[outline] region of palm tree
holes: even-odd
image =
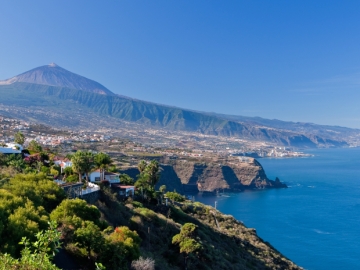
[[[155,188],[155,186],[159,180],[160,176],[160,171],[159,173],[160,167],[159,169],[159,164],[156,160],[152,160],[146,167],[145,172],[146,172],[148,176],[148,180],[149,184],[152,188]]]
[[[106,169],[110,165],[112,164],[112,160],[111,160],[110,156],[102,152],[100,152],[94,156],[94,162],[96,166],[100,171],[100,180],[102,181],[104,177],[104,173]]]
[[[17,132],[14,136],[14,142],[18,144],[23,145],[25,141],[25,138],[22,132],[18,131],[20,132]]]
[[[84,171],[86,179],[86,183],[90,182],[89,181],[88,176],[90,172],[91,172],[94,167],[95,163],[94,162],[94,154],[92,152],[86,151],[88,152],[83,152],[85,164],[84,165]]]
[[[71,158],[72,166],[72,170],[77,173],[78,173],[79,177],[79,182],[83,181],[82,180],[82,175],[85,171],[85,161],[84,156],[82,151],[77,151],[74,155],[73,154]]]
[[[83,152],[81,151],[77,151],[72,157],[71,159],[72,163],[72,169],[79,174],[79,181],[81,181],[82,179],[81,175],[85,173],[86,181],[88,184],[88,174],[90,173],[94,166],[94,154],[88,151]]]
[[[145,163],[147,162],[143,160],[139,162],[138,166],[140,173],[137,180],[135,184],[136,187],[141,190],[144,199],[144,193],[150,197],[154,197],[155,191],[155,186],[159,180],[160,176],[160,170],[159,163],[153,159],[149,164]]]
[[[147,164],[145,160],[141,160],[138,165],[138,168],[140,172],[140,174],[143,173],[146,168]]]

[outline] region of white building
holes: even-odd
[[[0,153],[7,154],[21,154],[23,148],[20,144],[12,143],[6,143],[8,144],[4,147],[0,147]]]
[[[101,173],[99,169],[95,171],[94,171],[89,174],[89,181],[91,182],[100,181],[101,177],[101,174],[103,174],[103,176],[102,178],[107,181],[109,181],[110,184],[116,183],[120,183],[120,174],[116,173],[107,172],[103,171]]]

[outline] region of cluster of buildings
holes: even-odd
[[[135,187],[128,185],[121,185],[120,174],[118,173],[108,172],[104,170],[97,169],[89,173],[88,178],[89,182],[87,186],[83,189],[79,190],[78,191],[78,187],[83,187],[83,183],[68,183],[62,180],[55,180],[59,185],[63,187],[67,190],[70,186],[77,190],[72,196],[80,195],[89,194],[93,192],[98,192],[100,189],[96,183],[103,181],[108,183],[111,188],[117,192],[120,196],[124,196],[126,197],[134,195],[135,191]],[[61,173],[64,173],[65,168],[72,167],[72,163],[69,159],[65,158],[59,158],[55,157],[53,163],[61,167]],[[85,179],[86,175],[82,175],[83,179]]]
[[[50,135],[42,133],[42,134],[37,135],[27,138],[25,144],[31,142],[29,141],[34,140],[43,145],[48,146],[56,146],[62,144],[70,144],[74,142],[100,142],[109,141],[112,137],[107,135],[89,134],[81,134],[59,135]]]

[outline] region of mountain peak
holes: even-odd
[[[54,63],[50,63],[49,65],[41,66],[33,69],[11,78],[3,81],[0,81],[0,85],[7,85],[12,84],[18,82],[36,84],[54,86],[63,87],[85,91],[95,93],[107,95],[113,95],[113,93],[105,87],[99,83],[95,81],[91,80],[87,78],[71,72],[61,67]]]

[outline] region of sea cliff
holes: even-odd
[[[165,185],[169,191],[175,190],[183,194],[202,192],[211,192],[220,191],[237,192],[249,189],[284,188],[288,187],[278,179],[274,180],[268,179],[264,170],[260,163],[254,158],[247,157],[245,158],[232,158],[212,160],[192,160],[188,159],[170,160],[164,160],[161,166],[162,169],[161,176],[158,186]],[[128,174],[135,179],[139,172],[136,168],[128,168],[120,172]]]

